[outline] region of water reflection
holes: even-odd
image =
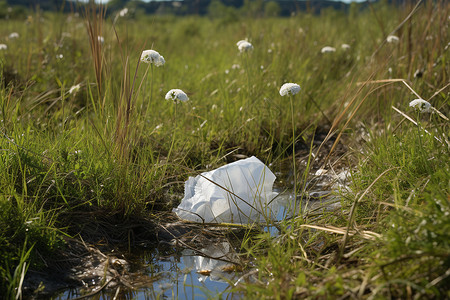
[[[188,270],[196,270],[199,282],[205,282],[208,278],[212,281],[223,282],[234,282],[236,278],[235,270],[239,269],[239,260],[236,254],[233,250],[228,242],[221,242],[221,243],[209,245],[199,251],[200,255],[196,254],[198,252],[191,249],[185,249],[183,252],[183,257],[185,268]]]
[[[230,285],[237,281],[240,276],[236,265],[238,257],[233,248],[227,241],[212,243],[199,250],[187,249],[180,251],[174,248],[155,249],[129,258],[130,264],[130,272],[119,281],[123,284],[113,284],[109,285],[97,294],[90,296],[86,299],[204,299],[237,299],[241,298],[239,294],[230,293]],[[95,290],[79,288],[64,291],[52,299],[70,299],[91,294]]]

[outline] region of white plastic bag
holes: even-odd
[[[271,190],[276,177],[260,160],[253,156],[252,157],[234,162],[216,169],[188,179],[185,184],[185,195],[178,207],[173,210],[180,218],[188,221],[212,223],[235,223],[244,224],[256,222],[263,222],[270,219],[274,219],[278,211],[278,203],[271,201],[277,194]]]

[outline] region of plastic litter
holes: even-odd
[[[278,212],[279,205],[274,197],[278,194],[271,189],[276,177],[265,164],[255,157],[252,157],[234,162],[226,165],[219,168],[188,179],[185,184],[185,195],[178,207],[173,210],[181,219],[194,222],[217,223],[230,223],[245,224],[257,222],[263,222],[274,219]]]

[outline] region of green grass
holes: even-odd
[[[296,184],[285,183],[287,188],[297,187],[297,193],[303,192],[309,169],[317,169],[324,163],[330,141],[322,147],[320,159],[302,159],[309,152],[314,135],[330,132],[330,138],[347,150],[344,159],[332,152],[327,162],[341,165],[352,170],[351,192],[342,192],[342,210],[317,216],[304,215],[280,224],[283,232],[276,238],[263,234],[245,239],[242,246],[258,266],[258,281],[238,287],[250,298],[325,298],[448,297],[449,242],[449,170],[448,121],[435,114],[415,114],[407,104],[416,97],[404,83],[387,79],[402,78],[416,92],[447,116],[449,95],[448,4],[425,2],[395,33],[401,38],[398,44],[383,44],[384,38],[406,19],[414,6],[396,8],[380,3],[358,14],[327,11],[318,16],[301,13],[289,18],[214,20],[204,17],[149,16],[117,21],[114,28],[110,19],[102,20],[91,15],[92,37],[87,34],[86,19],[73,14],[31,13],[29,19],[0,19],[0,42],[8,45],[8,50],[0,50],[1,74],[0,96],[1,126],[0,151],[0,273],[3,278],[0,293],[13,297],[20,291],[21,279],[28,267],[39,269],[45,265],[45,258],[65,251],[64,237],[81,235],[100,240],[103,231],[92,234],[95,223],[102,222],[103,230],[111,234],[117,224],[130,224],[134,219],[157,223],[156,211],[168,211],[178,204],[168,199],[183,192],[183,184],[187,177],[234,160],[237,154],[257,156],[280,172],[285,162],[292,163],[293,128],[297,137]],[[147,70],[148,65],[138,62],[142,49],[156,49],[166,60],[165,66]],[[301,92],[293,98],[293,117],[289,98],[279,96],[279,89],[284,82],[300,83]],[[189,95],[190,101],[176,106],[163,98],[171,88],[180,88]],[[247,55],[239,55],[236,43],[245,37],[253,44],[255,50]],[[127,227],[109,241],[128,243]],[[391,107],[393,106],[421,123],[419,128]],[[103,35],[105,42],[90,49],[96,35]],[[320,54],[323,46],[336,46],[336,53]],[[381,236],[375,239],[360,234],[363,229]],[[69,89],[80,82],[79,92],[69,94]],[[340,229],[342,234],[329,233],[329,225]],[[21,36],[13,40],[7,37],[13,30]],[[339,48],[343,42],[352,46],[347,52]],[[355,228],[360,233],[343,238],[345,231],[352,233]],[[413,77],[417,69],[422,71],[422,77]]]

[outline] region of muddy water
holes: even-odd
[[[84,269],[74,271],[79,273],[77,279],[82,281],[83,287],[65,289],[54,295],[53,299],[73,299],[81,296],[87,299],[216,299],[241,299],[242,295],[232,292],[231,288],[243,280],[252,280],[252,269],[241,270],[242,263],[236,250],[238,243],[233,247],[226,238],[216,238],[209,241],[205,239],[193,246],[172,242],[162,244],[156,248],[145,250],[140,249],[129,254],[123,254],[112,253],[88,270]],[[307,197],[295,199],[293,192],[281,191],[277,199],[280,206],[277,217],[279,221],[293,217],[293,208],[301,209],[303,214],[320,214],[328,210],[339,209],[340,205],[339,199],[329,191],[346,186],[341,173],[341,178],[334,176],[314,184],[315,190],[309,192]],[[263,229],[274,235],[278,234],[276,227],[268,227]]]

